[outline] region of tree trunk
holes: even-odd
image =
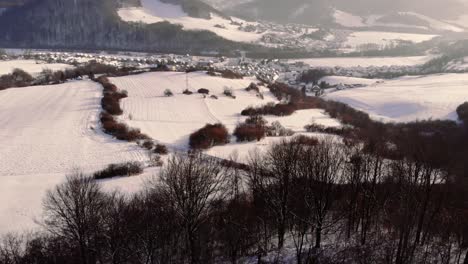
[[[321,247],[322,233],[322,226],[323,225],[319,224],[316,229],[316,235],[315,248],[319,248]]]

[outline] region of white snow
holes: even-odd
[[[444,119],[457,120],[456,109],[459,105],[468,100],[468,74],[441,74],[436,75],[409,77],[403,77],[367,87],[350,89],[328,94],[327,98],[333,100],[340,101],[348,104],[353,107],[369,113],[375,119],[387,122],[406,122],[427,119]]]
[[[305,136],[318,138],[316,139],[332,138],[336,140],[340,140],[340,138],[336,136],[324,134],[316,133],[298,133],[294,135],[286,137],[268,137],[263,139],[259,141],[238,143],[233,143],[223,146],[217,146],[210,149],[206,151],[206,154],[217,157],[227,159],[232,159],[238,162],[247,163],[250,161],[250,157],[257,152],[261,153],[267,150],[273,144],[278,143],[284,140],[290,140],[298,136],[304,135]]]
[[[99,103],[103,88],[90,81],[76,81],[63,84],[50,86],[40,86],[8,89],[0,92],[0,170],[0,215],[9,217],[0,218],[0,233],[36,227],[33,220],[41,214],[41,202],[47,189],[52,188],[64,179],[65,175],[78,168],[86,172],[93,172],[102,168],[111,163],[131,161],[147,161],[147,156],[137,145],[115,140],[101,132],[98,122],[98,117],[101,109]]]
[[[374,66],[378,67],[383,66],[408,66],[421,65],[429,61],[432,58],[429,56],[412,56],[410,57],[352,57],[322,58],[302,59],[290,60],[291,63],[298,62],[302,62],[311,66],[312,67],[357,67],[355,66],[367,67]]]
[[[280,122],[285,128],[293,130],[295,132],[305,132],[304,126],[314,123],[320,125],[327,127],[338,127],[342,124],[337,120],[332,118],[326,114],[323,110],[317,109],[308,109],[306,110],[298,110],[293,114],[289,116],[280,117],[276,116],[265,116],[265,118],[269,124],[276,121]]]
[[[319,82],[323,81],[333,86],[334,85],[344,84],[345,85],[370,85],[375,84],[380,81],[383,81],[380,79],[376,79],[358,78],[354,77],[338,76],[327,76],[322,78]]]
[[[349,13],[338,10],[335,10],[334,14],[333,15],[335,19],[336,23],[346,27],[364,27],[367,25],[363,22],[363,18]]]
[[[53,71],[63,70],[73,68],[73,66],[66,64],[50,63],[46,63],[42,61],[30,60],[9,60],[5,61],[0,61],[0,75],[8,74],[12,72],[16,68],[21,69],[33,75],[37,75],[45,69],[49,69]]]
[[[158,0],[141,0],[142,7],[121,8],[117,11],[122,20],[129,22],[140,22],[149,24],[167,21],[174,24],[181,24],[185,30],[206,30],[211,31],[222,37],[233,41],[246,42],[254,42],[259,40],[263,35],[252,32],[245,32],[238,29],[238,26],[230,24],[230,20],[221,17],[215,14],[212,14],[210,19],[195,18],[191,17],[182,10],[181,6],[177,5],[163,3]],[[215,25],[221,25],[226,28],[215,27]],[[235,19],[237,22],[242,21],[239,19]]]
[[[128,91],[129,97],[121,101],[124,112],[124,121],[133,127],[139,128],[154,139],[176,148],[186,148],[188,141],[188,136],[208,123],[223,123],[231,132],[237,124],[245,119],[239,113],[250,105],[254,106],[277,101],[263,86],[265,100],[261,100],[252,92],[247,92],[243,89],[256,79],[247,78],[242,80],[235,80],[209,76],[204,72],[188,73],[189,89],[195,94],[187,95],[181,94],[186,87],[186,74],[178,72],[159,72],[110,79],[119,88]],[[206,88],[210,90],[210,95],[216,95],[219,99],[204,98],[195,92],[201,88]],[[223,95],[224,87],[232,88],[238,99],[232,99]],[[171,89],[174,94],[174,97],[164,97],[163,94],[165,89]]]
[[[468,15],[462,15],[457,18],[458,19],[448,21],[446,22],[457,25],[464,28],[468,28]]]
[[[388,45],[401,40],[406,41],[410,41],[414,43],[418,43],[430,40],[438,36],[437,35],[425,34],[402,33],[394,32],[365,31],[357,31],[349,35],[347,40],[344,45],[347,47],[349,46],[355,48],[361,45],[370,44],[375,44],[381,46]]]
[[[432,18],[418,13],[412,12],[400,12],[400,14],[405,15],[413,16],[418,18],[429,23],[430,27],[430,28],[443,31],[462,32],[466,31],[464,29],[442,21],[438,20]]]

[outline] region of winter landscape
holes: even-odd
[[[468,2],[461,0],[436,1],[308,0],[159,0],[0,0],[0,264],[217,263],[384,263],[388,264],[437,263],[468,263],[468,14]]]

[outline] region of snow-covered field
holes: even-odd
[[[130,22],[140,22],[149,24],[167,21],[174,24],[181,24],[185,30],[206,30],[211,31],[224,38],[235,41],[244,42],[254,42],[259,40],[263,36],[260,34],[238,30],[238,26],[231,24],[231,21],[214,14],[212,14],[211,19],[194,18],[185,13],[179,5],[167,4],[157,0],[141,0],[142,7],[138,7],[122,8],[117,11],[122,20]],[[237,18],[236,21],[243,22]]]
[[[37,75],[45,69],[49,69],[53,71],[63,70],[66,69],[73,68],[73,66],[66,64],[54,64],[46,63],[41,61],[29,60],[9,60],[7,61],[0,61],[0,75],[8,74],[12,72],[16,68],[21,69],[33,75]]]
[[[364,31],[357,31],[349,35],[347,40],[344,44],[345,47],[350,47],[355,48],[361,45],[370,44],[375,44],[381,46],[383,46],[391,44],[401,40],[404,41],[410,41],[414,43],[418,43],[430,40],[438,36],[437,35],[423,34],[402,33],[392,32],[365,31]]]
[[[323,81],[327,83],[332,86],[341,84],[346,85],[366,85],[366,86],[375,84],[382,81],[382,79],[375,79],[359,78],[355,77],[337,76],[327,76],[320,79],[319,83]]]
[[[174,147],[186,147],[188,140],[188,136],[208,123],[216,123],[221,122],[232,130],[238,122],[243,121],[240,112],[248,106],[265,104],[277,100],[263,87],[266,96],[264,100],[259,99],[254,92],[247,92],[243,90],[255,79],[234,80],[210,76],[203,72],[189,73],[188,77],[189,89],[194,92],[193,96],[181,94],[186,87],[186,74],[178,72],[163,72],[159,73],[151,73],[110,79],[121,89],[128,91],[129,97],[121,101],[124,111],[124,119],[130,126],[139,128],[154,139]],[[218,100],[204,97],[196,92],[200,88],[210,89],[210,94],[218,97]],[[236,99],[226,97],[223,93],[225,87],[232,89],[237,97]],[[174,97],[164,97],[164,92],[168,88],[174,93]]]
[[[404,77],[365,87],[340,91],[328,94],[326,98],[346,103],[353,107],[367,112],[375,119],[387,122],[406,122],[427,119],[444,119],[457,120],[456,109],[459,105],[468,100],[468,74],[441,74],[437,75]]]
[[[203,72],[189,73],[188,80],[190,90],[195,92],[200,88],[206,88],[210,90],[211,94],[216,95],[219,99],[203,98],[200,94],[186,95],[181,94],[186,86],[186,74],[175,72],[158,72],[124,77],[112,78],[111,81],[121,89],[128,91],[129,97],[121,101],[124,110],[123,121],[134,127],[139,128],[154,139],[177,149],[186,149],[188,145],[188,139],[190,134],[199,129],[208,123],[223,123],[231,133],[237,124],[246,118],[239,113],[248,106],[255,106],[277,101],[266,88],[262,88],[265,97],[264,101],[260,99],[252,92],[247,92],[243,90],[255,79],[233,80],[210,76]],[[313,122],[326,126],[340,126],[339,122],[331,118],[318,109],[296,111],[293,115],[285,117],[265,116],[266,120],[270,123],[278,121],[285,127],[296,132],[304,132],[304,126]],[[258,143],[240,144],[233,143],[210,150],[208,153],[215,156],[226,157],[226,153],[231,153],[234,149],[245,154],[257,145],[266,145],[274,139],[265,139]],[[237,98],[233,99],[227,97],[223,94],[224,86],[232,89]],[[163,97],[164,89],[171,89],[174,93],[174,97]]]
[[[347,57],[339,58],[341,57],[329,58],[322,58],[300,59],[290,60],[291,63],[298,62],[302,62],[311,66],[312,67],[355,67],[359,66],[364,67],[368,67],[373,66],[377,67],[384,66],[411,66],[424,64],[430,60],[432,56],[413,56],[409,57]]]
[[[0,92],[0,202],[0,215],[9,217],[2,217],[0,221],[0,233],[20,229],[34,227],[33,219],[40,215],[43,196],[47,189],[51,188],[63,180],[65,174],[72,172],[75,168],[79,168],[86,172],[92,172],[102,168],[111,163],[131,161],[144,161],[148,158],[145,153],[134,144],[117,141],[101,132],[98,122],[98,117],[100,110],[101,87],[90,81],[77,81],[53,86],[40,86],[21,88],[12,88]]]

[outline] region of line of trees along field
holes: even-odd
[[[466,186],[462,180],[453,177],[457,167],[445,168],[432,155],[421,142],[409,137],[407,143],[412,154],[398,159],[388,159],[383,153],[388,150],[385,144],[376,144],[374,148],[362,148],[362,143],[347,138],[341,143],[334,137],[326,137],[319,140],[299,138],[273,144],[267,151],[250,155],[247,168],[240,170],[196,152],[171,157],[157,178],[147,184],[145,190],[132,196],[103,192],[98,182],[79,173],[67,177],[67,181],[50,191],[44,201],[43,231],[35,234],[4,236],[0,248],[0,263],[226,263],[244,263],[248,257],[259,263],[283,263],[279,253],[287,244],[294,246],[295,253],[294,263],[467,263],[468,211]]]

